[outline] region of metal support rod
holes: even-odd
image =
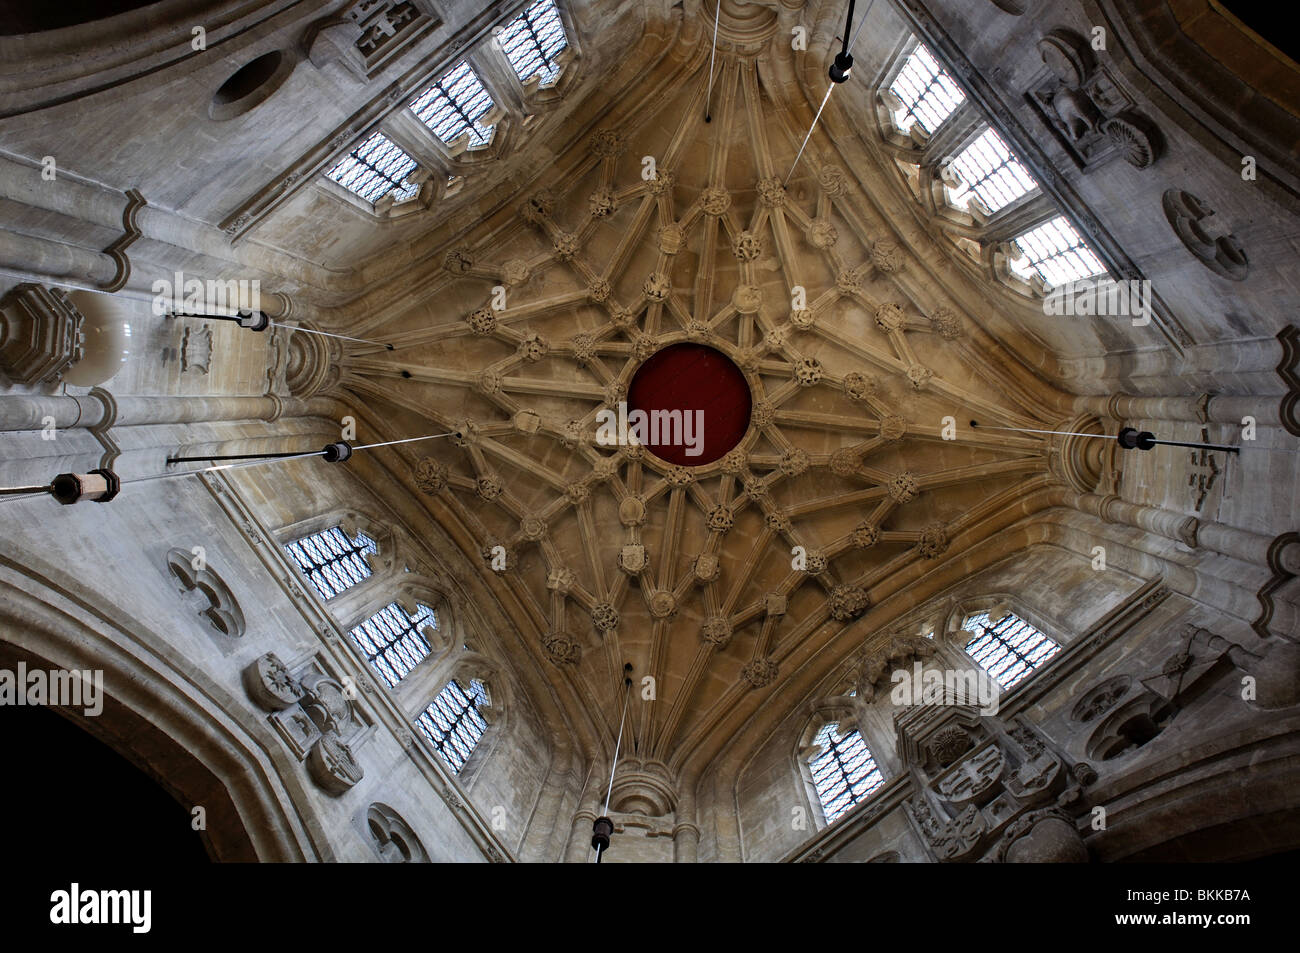
[[[712,50],[710,60],[710,68],[708,90],[706,97],[706,104],[705,123],[711,123],[711,96],[714,72],[714,61],[716,57],[718,28],[720,23],[720,12],[721,0],[718,0],[717,7],[715,11],[715,25]]]
[[[972,428],[1007,431],[1011,432],[1083,437],[1088,438],[1119,440],[1116,435],[1103,434],[1002,427],[980,425],[973,419],[970,423]],[[1195,443],[1166,440],[1152,437],[1152,444],[1222,451],[1236,454],[1240,453],[1241,447],[1201,443]],[[1256,449],[1279,450],[1283,452],[1294,452],[1279,448],[1254,448]]]

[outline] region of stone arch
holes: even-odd
[[[94,598],[80,589],[74,604],[68,586],[32,575],[18,584],[0,577],[0,668],[14,669],[20,661],[30,669],[103,671],[103,711],[90,717],[80,709],[55,709],[144,772],[182,806],[204,806],[207,829],[201,835],[209,855],[217,861],[293,861],[333,859],[333,854],[319,829],[293,806],[296,797],[266,753],[274,743],[268,731],[242,725],[239,700],[194,670],[168,660],[163,653],[133,651],[133,643],[164,644],[165,640],[133,623],[128,633],[112,622],[112,607],[92,605]],[[92,612],[103,624],[88,624],[83,615]]]

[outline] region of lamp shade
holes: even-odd
[[[112,295],[78,290],[69,293],[68,297],[85,318],[83,357],[62,375],[65,382],[78,386],[94,386],[102,384],[117,374],[131,353],[133,321],[138,327],[137,310],[133,302]]]

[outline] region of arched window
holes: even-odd
[[[1036,273],[1051,287],[1106,273],[1105,267],[1074,228],[1064,216],[1059,216],[1017,237],[1015,243],[1025,255],[1020,259],[1009,261],[1009,269],[1027,280]]]
[[[895,117],[895,124],[899,130],[908,130],[914,122],[929,134],[933,134],[966,98],[965,93],[941,66],[930,51],[923,44],[919,44],[906,60],[889,88],[904,105]]]
[[[545,86],[557,80],[561,68],[556,58],[569,44],[554,0],[539,0],[526,8],[519,17],[507,24],[497,38],[500,46],[522,84],[538,75],[540,86]]]
[[[483,124],[480,119],[493,108],[493,100],[467,62],[463,61],[430,86],[409,104],[418,119],[448,146],[464,133],[469,132],[469,144],[471,148],[481,147],[491,141],[494,127]]]
[[[489,705],[490,701],[485,683],[473,678],[465,688],[457,680],[450,681],[438,696],[420,715],[417,722],[421,730],[438,751],[453,773],[459,774],[487,727],[487,723],[479,711],[479,707]]]
[[[820,729],[812,742],[822,750],[809,760],[808,766],[828,824],[833,823],[853,806],[867,798],[884,783],[884,778],[857,729],[840,734],[839,722],[829,722]]]
[[[327,177],[373,205],[391,192],[397,202],[412,198],[419,192],[419,185],[405,182],[406,177],[417,168],[417,161],[382,134],[375,132],[326,173]]]
[[[355,539],[349,539],[339,525],[286,544],[284,548],[303,574],[313,585],[324,599],[329,599],[370,577],[372,572],[362,554],[377,554],[376,542],[363,532],[358,531]]]
[[[951,167],[961,178],[961,186],[948,192],[948,201],[957,207],[965,208],[972,197],[977,197],[990,213],[995,213],[1038,187],[1037,183],[1015,156],[995,130],[989,128],[952,159]]]
[[[415,615],[409,614],[398,602],[393,602],[351,630],[350,636],[365,655],[369,663],[391,688],[395,686],[432,652],[431,647],[421,631],[422,627],[439,628],[435,611],[424,604],[417,605]]]
[[[966,616],[962,628],[973,634],[965,646],[965,651],[1005,688],[1010,688],[1024,679],[1059,651],[1061,647],[1029,623],[1009,611],[995,622],[991,622],[989,610]]]

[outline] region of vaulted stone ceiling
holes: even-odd
[[[438,517],[466,529],[488,574],[495,545],[507,552],[500,578],[528,610],[535,650],[559,688],[576,696],[611,739],[617,725],[624,662],[656,680],[656,703],[632,710],[637,756],[678,767],[708,736],[724,730],[723,714],[750,693],[779,693],[783,680],[882,599],[980,542],[990,514],[1009,510],[1048,478],[1049,447],[1037,438],[969,430],[970,417],[997,426],[1038,427],[1061,421],[1023,375],[1008,372],[980,321],[931,279],[881,215],[866,188],[819,132],[783,187],[804,133],[808,106],[770,78],[777,15],[764,7],[726,4],[709,124],[704,122],[710,38],[702,30],[668,82],[648,75],[641,100],[569,146],[508,216],[487,222],[449,250],[413,306],[405,296],[354,328],[396,346],[395,352],[361,349],[347,359],[343,386],[395,432],[459,431],[449,446],[413,453],[410,478]],[[595,440],[597,411],[623,400],[634,372],[651,354],[682,340],[709,344],[744,370],[754,402],[750,428],[737,448],[715,463],[697,467],[669,466],[641,447],[601,447]],[[959,440],[942,439],[947,416],[960,422]],[[794,570],[795,546],[807,551],[806,568]],[[796,286],[806,292],[806,308],[791,308]],[[820,666],[845,662],[839,647]]]

